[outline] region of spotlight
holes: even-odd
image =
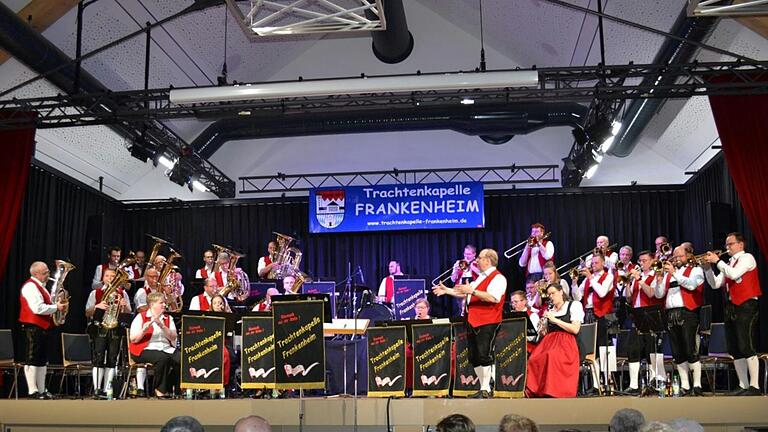
[[[186,172],[186,170],[179,168],[181,167],[177,167],[171,170],[169,175],[169,179],[175,183],[181,186],[187,186],[190,182],[190,176]]]
[[[155,157],[155,151],[151,149],[145,147],[137,143],[136,143],[131,146],[130,150],[131,156],[145,163],[150,159]]]
[[[201,192],[207,192],[209,191],[207,187],[198,180],[194,180],[191,184],[193,188]]]
[[[176,164],[177,160],[175,159],[172,160],[163,155],[159,156],[158,161],[161,165],[165,166],[167,169],[172,170]]]
[[[599,165],[596,161],[589,167],[584,176],[584,178],[589,179],[591,179],[597,170]]]

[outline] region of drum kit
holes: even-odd
[[[372,324],[384,321],[389,321],[394,320],[395,317],[391,303],[386,303],[376,302],[376,300],[368,288],[369,287],[357,285],[353,287],[356,292],[361,292],[355,312],[357,318],[362,319],[369,319]]]

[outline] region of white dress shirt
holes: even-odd
[[[545,262],[551,260],[554,254],[554,246],[551,241],[547,241],[546,246],[543,247],[539,245],[531,247],[532,248],[525,247],[519,259],[519,266],[527,269],[529,273],[540,273],[544,271],[539,261],[539,254],[543,257]]]
[[[613,276],[612,272],[607,272],[604,270],[598,273],[593,273],[590,279],[590,286],[593,294],[596,294],[598,297],[603,298],[613,289]],[[584,295],[587,279],[585,278],[572,292],[574,301],[582,301]],[[594,295],[590,295],[586,300],[586,308],[593,308],[593,299]],[[606,276],[602,284],[598,282],[605,272]]]
[[[95,307],[96,303],[96,293],[97,289],[92,289],[87,300],[85,308],[86,311],[90,309]],[[131,310],[130,299],[126,291],[127,290],[123,290],[123,297],[126,302],[127,308],[129,313]],[[107,300],[102,297],[102,301]]]
[[[150,350],[162,351],[169,354],[174,354],[176,347],[170,343],[163,333],[161,327],[156,323],[152,323],[153,330],[148,345],[143,349]],[[142,314],[146,317],[151,317],[151,311],[149,310],[137,315],[132,322],[130,330],[130,335],[140,334],[143,326]],[[172,333],[176,334],[176,328],[173,318],[169,318],[169,326],[168,326]]]
[[[34,314],[41,315],[52,315],[58,310],[53,298],[50,299],[55,304],[47,304],[42,294],[39,290],[37,285],[31,281],[27,281],[22,287],[21,294],[25,299],[30,309]],[[31,278],[37,281],[45,290],[45,284],[33,277]]]
[[[718,261],[716,265],[720,272],[716,277],[711,267],[705,272],[706,280],[713,289],[718,289],[725,286],[725,279],[728,278],[740,284],[743,274],[756,268],[756,261],[754,255],[741,251],[731,257],[727,264],[723,261]],[[729,295],[729,301],[730,299],[730,292]]]
[[[500,273],[492,279],[487,288],[486,292],[494,297],[497,302],[502,301],[505,292],[507,287],[507,282],[505,277]],[[491,266],[485,271],[480,273],[479,277],[474,281],[469,284],[475,290],[486,278],[486,277],[495,271],[496,267]],[[471,302],[472,298],[472,295],[467,295],[467,303]]]
[[[679,286],[670,287],[667,291],[665,305],[666,309],[684,307],[684,303],[680,289],[685,289],[693,292],[698,286],[704,282],[705,278],[703,270],[699,266],[693,267],[689,277],[684,276],[686,265],[675,271],[673,275],[665,274],[661,284],[657,283],[655,279],[653,285],[657,299],[664,297],[664,290],[666,286],[666,281],[677,281]]]

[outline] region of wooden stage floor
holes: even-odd
[[[606,431],[608,421],[616,410],[626,407],[638,409],[650,420],[668,420],[685,417],[697,420],[709,431],[742,431],[745,426],[768,426],[768,397],[718,397],[707,396],[696,398],[650,398],[616,397],[568,399],[499,399],[481,400],[418,398],[392,400],[389,409],[391,423],[395,432],[423,431],[425,425],[435,425],[442,417],[454,413],[467,414],[478,426],[478,432],[493,431],[505,413],[518,413],[532,418],[547,431],[571,428],[595,431]],[[251,414],[261,415],[269,420],[277,432],[298,431],[301,403],[300,399],[274,400],[230,399],[226,400],[60,400],[48,401],[26,400],[0,400],[0,422],[3,432],[60,431],[155,431],[170,418],[177,415],[192,415],[201,421],[208,431],[231,431],[233,423],[240,417]],[[354,422],[354,401],[350,398],[304,398],[304,432],[352,431]],[[357,402],[358,431],[385,431],[387,423],[387,399],[359,398]]]

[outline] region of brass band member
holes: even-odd
[[[280,292],[275,287],[269,287],[266,292],[264,301],[258,302],[253,306],[252,311],[257,312],[266,312],[271,311],[272,297],[280,295]]]
[[[476,398],[490,398],[490,383],[492,367],[494,360],[494,341],[497,330],[502,319],[503,301],[507,285],[506,278],[497,270],[498,258],[497,252],[492,249],[483,249],[477,257],[477,265],[481,275],[475,281],[458,285],[453,288],[448,288],[441,284],[433,287],[433,292],[439,296],[446,294],[455,297],[465,297],[467,302],[467,316],[469,356],[474,368],[476,375],[480,380],[480,391],[469,397]]]
[[[467,243],[463,251],[463,259],[456,261],[453,266],[453,271],[451,275],[451,280],[454,285],[470,283],[478,278],[480,271],[476,261],[477,251],[476,246]],[[459,316],[463,315],[465,311],[465,301],[464,296],[452,297],[452,316]]]
[[[53,399],[52,395],[47,391],[45,386],[48,357],[47,353],[49,330],[55,326],[51,316],[58,311],[62,311],[66,308],[66,304],[61,302],[54,303],[45,287],[50,275],[49,267],[43,262],[37,261],[32,263],[29,270],[31,276],[22,286],[20,292],[20,308],[19,321],[25,334],[26,344],[26,353],[24,371],[28,389],[29,399]]]
[[[536,332],[538,332],[540,319],[538,313],[535,313],[529,305],[525,293],[522,291],[516,291],[511,294],[511,306],[513,311],[521,312],[525,312],[529,318]],[[533,343],[537,337],[533,336],[527,336],[528,344],[528,352],[530,353],[533,348]]]
[[[718,255],[708,251],[705,258],[706,266],[705,277],[713,289],[726,288],[724,294],[726,298],[724,321],[728,351],[733,357],[740,387],[734,394],[752,396],[761,394],[758,383],[759,363],[752,338],[757,322],[759,309],[758,298],[762,295],[755,260],[752,254],[745,252],[743,234],[734,231],[727,236],[725,247],[730,258],[728,263],[721,261]],[[720,273],[715,277],[711,264],[715,264]]]
[[[701,382],[701,364],[699,360],[698,346],[699,309],[703,304],[703,287],[705,278],[702,267],[687,265],[692,254],[686,251],[685,246],[681,245],[674,249],[672,259],[664,264],[664,275],[656,279],[654,288],[656,297],[661,299],[666,294],[665,308],[667,312],[667,324],[672,352],[680,377],[682,390],[694,396],[702,395]],[[693,379],[693,389],[689,382],[689,369],[692,373]]]
[[[204,289],[203,293],[192,298],[189,305],[189,310],[194,311],[207,311],[212,310],[212,300],[217,294],[219,288],[215,279],[213,278],[205,279]],[[232,312],[229,305],[225,300],[225,304],[224,308],[226,312]]]
[[[658,236],[655,240],[655,252],[654,259],[662,259],[663,257],[662,246],[665,245],[671,247],[671,246],[666,236]]]
[[[145,271],[145,279],[144,286],[138,289],[134,296],[134,305],[137,312],[144,312],[147,308],[147,298],[150,293],[160,291],[159,278],[159,271],[152,266]]]
[[[380,283],[377,295],[377,301],[381,303],[393,303],[394,299],[394,276],[398,276],[403,275],[400,264],[398,260],[393,260],[388,263],[388,276],[382,279],[381,283]]]
[[[91,339],[92,359],[94,365],[92,374],[94,393],[95,397],[105,397],[112,387],[112,382],[116,373],[119,352],[125,329],[119,326],[112,329],[105,329],[100,322],[91,322],[88,327],[88,333]],[[88,319],[92,320],[97,309],[105,311],[110,307],[105,300],[103,295],[106,288],[114,279],[116,275],[115,271],[107,268],[104,272],[102,286],[91,291],[87,300],[85,308],[85,314]],[[131,313],[129,297],[122,287],[117,287],[117,294],[120,298],[119,304],[121,313]]]
[[[542,277],[543,269],[545,264],[554,259],[554,244],[549,240],[543,238],[545,234],[545,227],[540,223],[535,223],[531,225],[530,237],[521,254],[518,262],[519,266],[525,269],[526,280],[539,281]]]
[[[107,256],[108,260],[107,263],[101,264],[96,267],[91,287],[94,289],[101,286],[103,278],[102,276],[105,270],[109,269],[116,270],[121,260],[121,248],[117,246],[111,246],[107,251]],[[128,271],[130,277],[132,280],[133,276],[131,271]]]
[[[633,395],[640,395],[639,381],[640,363],[641,359],[645,357],[649,358],[649,365],[656,381],[661,382],[665,380],[664,373],[664,358],[663,353],[656,354],[655,340],[650,333],[640,334],[633,324],[628,341],[628,353],[630,384],[626,392]],[[656,278],[655,272],[651,267],[653,260],[650,251],[645,250],[640,252],[638,257],[639,267],[632,268],[629,273],[630,277],[626,290],[627,300],[631,308],[637,308],[663,304],[663,299],[657,298],[652,284]]]
[[[595,249],[599,249],[602,254],[604,258],[604,267],[609,270],[613,270],[615,266],[618,261],[618,256],[617,252],[608,249],[610,242],[608,237],[604,235],[596,237],[596,245]],[[590,263],[592,258],[593,254],[589,254],[585,259],[585,262]]]
[[[196,270],[195,279],[207,279],[213,275],[213,271],[215,259],[215,252],[211,249],[206,249],[203,254],[204,266]]]
[[[277,247],[277,243],[273,241],[268,242],[267,255],[260,257],[257,268],[258,276],[262,279],[268,278],[270,273],[276,264],[277,263],[272,262],[276,259]]]
[[[219,287],[226,287],[230,271],[241,281],[245,280],[240,276],[246,272],[238,267],[231,269],[230,268],[231,259],[229,254],[225,252],[218,253],[217,261],[219,265],[219,269],[213,275]],[[234,290],[227,295],[228,300],[235,300],[236,298]],[[236,299],[243,302],[246,299]]]
[[[133,275],[133,279],[139,281],[143,280],[143,275],[145,270],[146,264],[145,260],[146,258],[145,252],[141,250],[135,251],[135,262],[133,266],[131,266],[131,270]]]
[[[133,321],[130,330],[130,338],[129,351],[134,361],[144,363],[152,363],[155,373],[156,386],[155,395],[159,397],[166,397],[179,382],[179,375],[180,355],[176,348],[177,331],[174,323],[170,316],[164,314],[166,306],[164,296],[156,291],[147,296],[148,310],[137,315]]]

